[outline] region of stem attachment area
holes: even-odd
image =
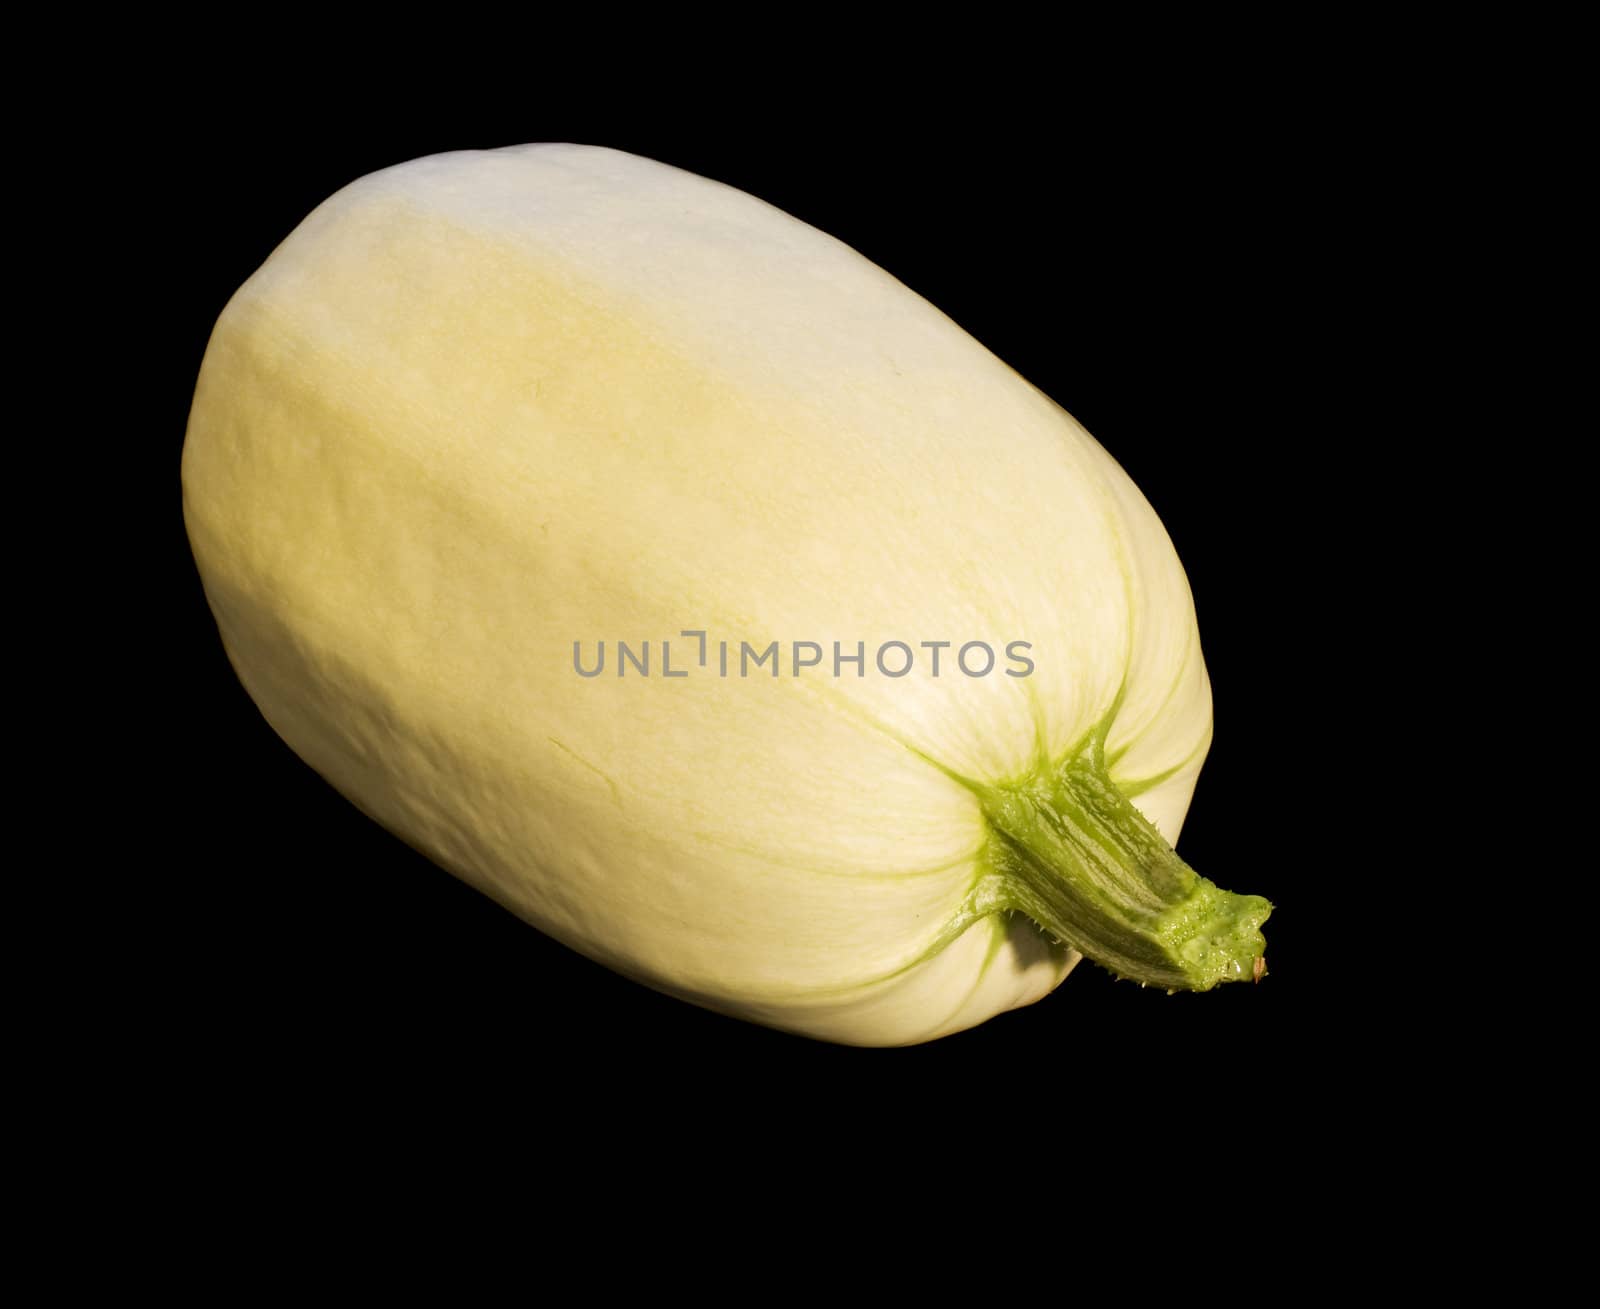
[[[1104,733],[1097,732],[1074,754],[1048,774],[1018,783],[980,789],[979,798],[993,834],[990,858],[1003,886],[998,897],[1007,907],[1025,913],[1048,932],[1121,977],[1170,990],[1207,990],[1221,982],[1260,978],[1266,944],[1260,929],[1273,908],[1263,897],[1231,894],[1195,873],[1111,781],[1104,759]]]

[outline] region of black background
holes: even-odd
[[[941,123],[756,128],[721,117],[690,123],[550,107],[442,122],[430,114],[229,125],[226,151],[177,130],[142,160],[142,180],[165,200],[130,279],[147,304],[139,473],[150,480],[152,566],[140,594],[163,599],[146,728],[161,741],[143,765],[163,797],[161,935],[144,966],[164,979],[161,1021],[223,1086],[263,1088],[308,1112],[361,1086],[515,1090],[528,1103],[623,1083],[650,1101],[742,1101],[796,1087],[835,1102],[876,1096],[891,1135],[902,1107],[1005,1092],[1020,1079],[1064,1096],[1141,1088],[1156,1101],[1247,1116],[1329,1076],[1331,1042],[1347,1023],[1330,984],[1368,960],[1324,892],[1359,856],[1328,822],[1329,739],[1357,730],[1332,670],[1371,652],[1345,648],[1357,586],[1332,519],[1332,500],[1349,483],[1332,434],[1351,418],[1343,397],[1366,366],[1359,345],[1362,217],[1383,203],[1384,177],[1352,162],[1359,142],[1326,104],[1215,96],[1140,116],[1125,106],[969,126]],[[1179,846],[1189,863],[1226,887],[1271,898],[1267,979],[1198,996],[1143,991],[1084,963],[1045,1001],[927,1046],[878,1052],[817,1044],[706,1013],[618,978],[541,936],[374,826],[301,764],[268,728],[230,673],[183,536],[178,471],[187,407],[210,328],[229,296],[316,203],[365,172],[433,152],[539,140],[598,143],[653,157],[747,190],[847,242],[924,296],[1078,417],[1125,467],[1161,515],[1189,574],[1214,691],[1216,734]]]

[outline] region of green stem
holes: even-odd
[[[982,789],[980,799],[994,835],[992,854],[1005,906],[1025,912],[1046,930],[1121,977],[1170,989],[1208,990],[1220,982],[1260,977],[1265,941],[1259,930],[1273,908],[1264,898],[1227,893],[1194,872],[1110,780],[1105,763],[1103,733],[1096,733],[1081,750],[1047,776],[1016,784]]]

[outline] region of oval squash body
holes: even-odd
[[[660,164],[602,148],[544,145],[430,157],[361,179],[318,207],[234,297],[216,325],[198,381],[183,457],[185,523],[229,659],[266,719],[300,757],[373,818],[555,939],[641,982],[719,1011],[816,1037],[861,1044],[909,1044],[961,1029],[1050,992],[1079,958],[1025,918],[972,905],[992,834],[965,778],[998,783],[1068,751],[1107,718],[1110,773],[1169,842],[1175,841],[1210,735],[1210,696],[1184,572],[1155,515],[1123,472],[1071,417],[921,298],[844,245],[746,194]],[[966,676],[956,649],[977,639],[1001,656],[989,676]],[[891,640],[912,647],[912,673],[888,677],[873,656]],[[742,641],[758,652],[777,641],[779,669],[741,667]],[[1005,646],[1026,640],[1032,673],[1006,676]],[[794,674],[793,643],[816,643],[822,663]],[[952,641],[934,677],[924,642]],[[619,662],[618,641],[651,663]]]

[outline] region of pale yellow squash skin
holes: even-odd
[[[746,194],[650,161],[595,147],[544,145],[430,157],[357,181],[319,207],[234,297],[215,328],[198,383],[183,459],[184,514],[228,657],[269,723],[300,756],[363,811],[546,933],[637,980],[716,1010],[815,1037],[870,1046],[924,1042],[1041,998],[1078,962],[1022,917],[986,916],[934,951],[980,871],[988,829],[964,778],[1000,782],[1067,751],[1117,704],[1107,749],[1119,784],[1166,778],[1136,795],[1139,809],[1175,842],[1210,735],[1210,697],[1187,583],[1169,539],[1135,486],[1073,419],[925,301],[844,245]],[[867,642],[868,675],[735,678],[577,677],[571,645],[671,639],[683,628],[708,629],[712,640]],[[1032,677],[964,676],[885,678],[872,669],[871,651],[886,640],[1032,641]],[[695,641],[672,640],[674,665],[694,664]],[[561,996],[529,995],[530,1019]]]

